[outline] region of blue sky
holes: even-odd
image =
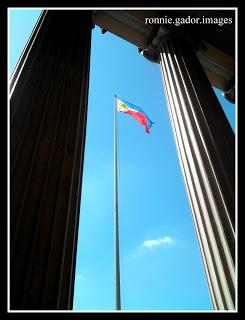
[[[120,245],[122,298],[122,310],[208,310],[212,309],[199,248],[181,172],[165,99],[159,65],[151,63],[138,53],[137,48],[108,32],[103,34],[97,26],[92,33],[92,46],[87,131],[79,230],[74,299],[74,310],[115,310],[114,262],[113,175],[113,120],[114,94],[142,108],[154,123],[150,135],[145,134],[144,128],[128,115],[118,113],[118,153]],[[11,10],[9,39],[10,43],[9,62],[10,75],[39,15],[40,10]],[[234,130],[235,126],[235,106],[226,101],[219,91],[214,89]]]

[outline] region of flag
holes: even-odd
[[[117,98],[117,110],[120,112],[126,113],[133,117],[136,120],[142,125],[145,126],[146,133],[150,133],[150,128],[154,122],[152,122],[144,111],[140,108],[124,100]]]

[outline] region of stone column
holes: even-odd
[[[51,10],[43,13],[11,78],[10,91],[10,309],[72,309],[75,266],[84,152],[85,144],[90,58],[92,15],[91,11]]]
[[[235,265],[235,145],[234,134],[207,78],[197,58],[190,42],[181,37],[173,36],[164,38],[160,46],[160,64],[168,107],[181,168],[191,208],[194,223],[199,243],[211,297],[215,309],[226,310],[235,309],[235,290],[236,286]]]

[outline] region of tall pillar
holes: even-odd
[[[72,309],[73,294],[80,201],[86,125],[90,62],[91,24],[92,15],[90,11],[64,11],[47,11],[43,13],[28,43],[11,79],[10,108],[10,309],[39,309]]]
[[[171,121],[181,168],[192,212],[193,219],[200,247],[212,302],[215,309],[224,310],[235,308],[235,290],[236,286],[235,267],[235,145],[234,134],[209,82],[195,54],[191,44],[184,38],[171,36],[164,39],[160,46],[160,64]]]

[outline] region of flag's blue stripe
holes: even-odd
[[[154,122],[150,120],[150,119],[144,111],[140,108],[131,103],[126,101],[122,99],[119,99],[122,101],[131,108],[134,109],[139,112],[145,115],[148,121],[148,127],[150,128]]]

